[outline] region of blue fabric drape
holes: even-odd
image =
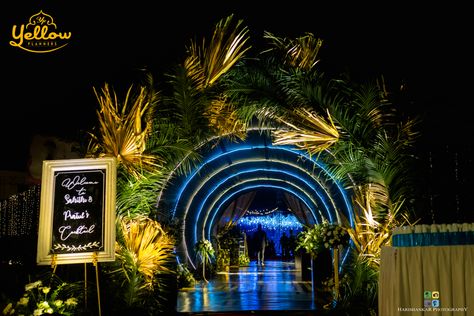
[[[425,246],[435,246],[458,245],[469,245],[474,244],[474,231],[469,231],[467,232],[449,232],[427,233],[418,233],[400,234],[396,234],[392,236],[392,246],[395,247]]]

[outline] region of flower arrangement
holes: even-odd
[[[195,246],[195,249],[199,255],[206,254],[210,257],[213,257],[215,253],[212,244],[209,240],[205,239],[201,239],[203,240],[198,241]]]
[[[346,229],[339,225],[329,223],[326,219],[320,224],[316,224],[306,228],[297,236],[297,245],[296,250],[303,248],[314,258],[324,249],[329,249],[347,245],[349,240],[349,235]]]
[[[344,227],[335,224],[331,224],[327,221],[323,221],[321,225],[320,233],[321,243],[324,248],[329,249],[347,245],[349,241],[349,235],[347,231]]]
[[[205,269],[206,264],[211,264],[211,262],[215,255],[215,252],[211,242],[209,240],[205,239],[200,239],[195,245],[195,250],[198,257],[202,265],[202,275],[203,279],[206,283],[208,282],[205,276],[205,275],[206,267]]]
[[[39,280],[25,285],[25,291],[23,295],[15,304],[9,303],[3,310],[3,315],[41,315],[45,314],[68,315],[74,315],[78,305],[78,298],[71,296],[65,296],[63,292],[68,285],[67,283],[62,283],[54,289],[48,286],[44,286],[41,280]]]

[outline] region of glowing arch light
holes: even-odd
[[[211,239],[212,230],[224,212],[227,205],[241,194],[264,187],[277,189],[287,192],[302,202],[305,207],[304,211],[312,221],[319,222],[322,216],[321,211],[330,222],[341,222],[341,213],[347,217],[351,226],[354,226],[352,209],[346,192],[321,161],[293,147],[287,146],[273,146],[268,136],[254,132],[249,132],[247,140],[239,143],[233,143],[222,140],[218,146],[202,147],[204,159],[188,176],[183,176],[175,182],[181,184],[174,186],[161,195],[158,204],[164,199],[171,212],[171,217],[176,217],[183,220],[183,232],[178,256],[183,255],[193,264],[192,256],[194,244],[199,238]]]
[[[204,207],[210,196],[224,184],[230,180],[236,177],[247,174],[256,173],[265,173],[278,174],[280,173],[290,177],[292,179],[296,179],[304,183],[310,191],[313,191],[316,197],[320,200],[323,205],[330,222],[333,222],[333,220],[330,209],[326,202],[324,197],[309,183],[304,179],[300,178],[296,175],[290,172],[285,171],[271,168],[266,169],[262,168],[256,168],[254,169],[246,170],[235,173],[227,177],[219,182],[214,186],[214,190],[209,192],[202,200],[201,204],[196,212],[195,221],[197,222],[200,217]],[[270,180],[278,180],[278,177],[271,177],[267,176],[266,178],[261,178],[255,177],[251,179]],[[313,203],[313,205],[318,205],[311,195],[302,189],[305,194]],[[232,186],[227,186],[227,189],[223,188],[220,196],[224,195]],[[205,213],[205,221],[206,219],[209,213]],[[242,182],[234,184],[237,185],[243,184]],[[293,183],[289,183],[290,186],[293,186]],[[313,212],[313,216],[316,217],[316,216]],[[249,180],[245,180],[248,182]]]

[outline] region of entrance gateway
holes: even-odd
[[[245,212],[245,203],[239,208],[235,204],[247,194],[263,188],[282,190],[294,214],[303,225],[319,224],[325,217],[330,223],[341,223],[346,220],[354,227],[353,213],[348,192],[343,187],[330,173],[327,167],[315,156],[311,157],[303,151],[291,146],[277,146],[272,144],[270,133],[265,131],[250,130],[245,141],[230,141],[226,139],[211,141],[201,146],[200,151],[202,160],[190,173],[173,178],[164,192],[159,193],[158,206],[169,211],[171,217],[182,221],[182,231],[177,250],[178,260],[196,267],[194,245],[203,238],[211,241],[218,228],[232,220],[238,220]],[[351,247],[345,247],[341,260],[343,264]],[[324,153],[324,155],[330,155],[329,151]]]

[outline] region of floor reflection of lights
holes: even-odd
[[[310,281],[301,281],[301,271],[296,270],[294,263],[278,261],[268,261],[264,267],[257,266],[254,261],[247,267],[242,267],[226,272],[217,273],[214,279],[210,280],[207,284],[201,283],[190,289],[183,289],[178,293],[177,312],[183,312],[245,311],[264,310],[314,310],[314,305]]]

